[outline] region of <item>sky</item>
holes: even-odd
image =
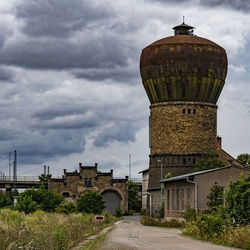
[[[250,81],[250,1],[240,0],[104,0],[0,0],[0,170],[8,175],[9,153],[17,150],[18,175],[40,175],[43,171],[43,165],[49,165],[51,173],[55,176],[61,176],[65,167],[69,172],[78,169],[79,162],[89,166],[97,162],[101,171],[113,169],[115,177],[123,177],[129,173],[129,154],[132,154],[132,177],[140,177],[138,172],[149,167],[148,129],[149,102],[142,85],[139,70],[140,51],[151,43],[162,38],[173,35],[172,27],[181,23],[184,14],[186,23],[195,27],[195,35],[210,39],[226,49],[229,64],[226,83],[218,102],[218,135],[222,136],[222,147],[234,157],[241,153],[250,153]]]

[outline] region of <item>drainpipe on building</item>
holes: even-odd
[[[149,202],[150,204],[149,203],[150,209],[150,219],[152,216],[152,201],[151,194],[148,192],[145,193],[149,195]]]
[[[189,181],[189,177],[187,177],[186,181],[195,185],[194,194],[194,207],[197,214],[198,212],[198,190],[197,183],[190,180]]]

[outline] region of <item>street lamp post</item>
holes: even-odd
[[[162,181],[163,176],[163,172],[162,171],[163,165],[162,160],[158,160],[156,161],[160,163],[160,177]],[[161,182],[161,189],[160,202],[162,206],[163,196],[163,185]]]

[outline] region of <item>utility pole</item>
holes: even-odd
[[[129,154],[129,178],[131,181],[131,154]]]
[[[17,179],[17,153],[15,149],[14,153],[14,157],[13,168],[13,181],[16,181]]]
[[[9,154],[9,181],[11,178],[11,151]]]

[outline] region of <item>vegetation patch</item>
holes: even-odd
[[[145,225],[146,226],[151,226],[164,227],[179,228],[183,228],[185,226],[185,222],[181,222],[174,219],[170,220],[169,221],[158,218],[151,218],[147,216],[142,216],[140,219],[141,224]]]
[[[57,250],[70,249],[89,236],[98,232],[105,227],[110,225],[119,219],[106,214],[105,215],[105,221],[95,221],[95,218],[93,214],[62,214],[45,212],[40,210],[32,214],[26,214],[21,212],[8,209],[2,209],[0,212],[0,249],[22,249]]]
[[[207,205],[211,208],[207,213],[201,216],[194,215],[194,211],[188,208],[184,215],[184,219],[186,216],[187,223],[183,232],[184,235],[187,235],[197,239],[214,242],[214,243],[238,248],[250,249],[250,174],[247,178],[242,176],[235,182],[231,181],[224,198],[222,188],[216,184],[211,188],[211,192],[208,196],[209,201]],[[225,198],[226,203],[225,207],[221,204]]]

